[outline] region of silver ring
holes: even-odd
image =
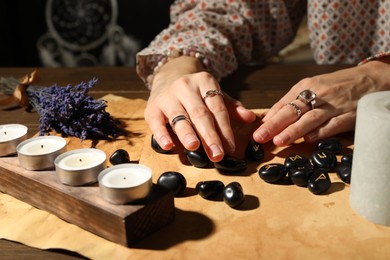
[[[179,115],[175,117],[174,117],[171,122],[171,126],[173,131],[175,132],[174,128],[175,124],[182,120],[185,120],[190,123],[191,126],[192,124],[192,123],[189,118],[185,115]]]
[[[295,98],[305,103],[306,104],[310,104],[312,110],[313,109],[314,109],[316,102],[316,97],[317,95],[312,91],[308,89],[301,91],[297,98]]]
[[[208,90],[203,98],[205,100],[207,99],[205,98],[211,97],[215,97],[213,96],[219,95],[223,97],[223,92],[220,90],[216,90],[217,89],[213,90]]]
[[[297,115],[297,119],[299,119],[302,114],[302,112],[299,106],[292,102],[290,102],[286,104],[291,107],[296,111]]]

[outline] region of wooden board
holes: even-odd
[[[87,186],[77,187],[67,186],[59,182],[54,171],[29,171],[19,166],[18,157],[0,157],[0,191],[6,193],[31,205],[49,212],[69,222],[107,239],[125,246],[129,246],[174,220],[174,201],[172,195],[167,191],[158,186],[154,185],[149,199],[136,205],[113,205],[103,199],[99,194],[98,184]],[[139,99],[129,99],[110,94],[102,97],[107,103],[107,111],[116,118],[121,120],[129,134],[126,138],[122,136],[113,141],[101,140],[97,141],[85,140],[81,143],[79,138],[67,137],[67,150],[92,147],[103,150],[108,158],[116,150],[120,148],[129,152],[131,162],[135,163],[139,161],[147,129],[147,125],[143,118],[143,112],[147,101]]]
[[[17,157],[0,158],[0,191],[4,192],[36,207],[47,211],[67,221],[102,237],[125,246],[128,246],[154,232],[172,221],[174,217],[174,204],[172,195],[166,190],[154,185],[151,194],[149,198],[137,204],[127,205],[114,205],[107,202],[100,196],[98,184],[88,186],[74,187],[62,184],[57,178],[55,171],[30,171],[20,167]]]

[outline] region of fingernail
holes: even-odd
[[[237,109],[238,112],[244,112],[251,111],[242,106],[238,106]]]
[[[274,138],[277,143],[284,144],[288,143],[290,139],[290,136],[288,134],[284,133],[280,133],[280,134],[274,137]]]
[[[260,142],[264,141],[268,138],[269,134],[268,130],[263,128],[261,128],[255,132],[255,134],[257,138],[255,138],[256,140]]]
[[[212,145],[208,148],[210,148],[212,154],[212,158],[213,156],[214,158],[219,156],[223,154],[223,152],[221,148],[219,146],[215,145]]]
[[[163,149],[164,148],[170,145],[170,141],[169,140],[166,136],[162,136],[160,139],[160,141],[162,145]]]
[[[184,140],[185,146],[190,148],[191,147],[196,146],[199,141],[198,140],[193,134],[187,134],[184,138]]]

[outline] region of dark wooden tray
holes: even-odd
[[[19,165],[18,157],[0,157],[0,191],[10,195],[31,205],[51,213],[62,219],[80,227],[106,239],[128,247],[134,242],[138,241],[169,223],[174,219],[174,200],[170,192],[156,185],[155,184],[149,197],[143,201],[136,204],[126,205],[114,205],[107,202],[100,196],[98,184],[78,187],[68,186],[61,183],[57,178],[55,171],[32,171],[26,170]]]

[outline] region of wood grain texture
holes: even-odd
[[[100,196],[98,185],[83,186],[79,187],[67,186],[60,183],[54,171],[32,171],[26,170],[19,166],[17,157],[10,157],[0,159],[0,191],[13,196],[36,207],[47,211],[69,222],[107,239],[122,245],[128,246],[164,226],[172,221],[174,217],[174,207],[172,195],[166,190],[154,185],[151,194],[147,199],[136,204],[126,205],[114,205],[107,202]]]

